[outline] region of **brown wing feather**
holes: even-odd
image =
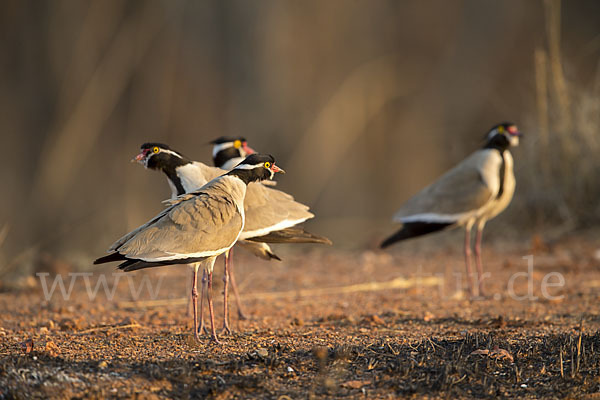
[[[248,188],[244,203],[244,207],[246,216],[246,224],[243,231],[254,231],[271,227],[286,220],[301,222],[315,216],[309,211],[309,207],[294,200],[292,196],[279,190],[267,187],[259,183],[251,183]],[[295,225],[292,222],[289,226]]]
[[[236,206],[233,197],[228,193],[227,188],[214,185],[210,187],[205,187],[194,195],[166,209],[151,221],[125,236],[111,247],[129,258],[153,259],[172,255],[173,253],[182,254],[188,254],[215,251],[231,246],[235,241],[243,225],[243,219]]]
[[[485,206],[495,195],[486,184],[480,173],[479,164],[480,160],[475,157],[471,157],[446,173],[436,181],[408,200],[395,215],[394,219],[398,220],[415,215],[424,214],[459,215],[474,212]]]

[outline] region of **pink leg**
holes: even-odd
[[[478,224],[477,229],[475,247],[474,247],[476,258],[476,263],[478,274],[478,280],[479,296],[485,296],[483,285],[484,276],[483,271],[482,259],[481,254],[481,246],[483,226],[482,224]]]
[[[219,344],[220,343],[217,337],[214,320],[214,313],[212,295],[212,271],[207,273],[207,279],[208,283],[207,288],[207,297],[209,309],[210,318],[211,326],[211,336],[212,340]]]
[[[230,255],[229,251],[224,254],[224,273],[223,277],[224,287],[223,293],[224,297],[224,304],[223,323],[223,327],[220,334],[231,334],[231,330],[229,326],[228,305],[228,291],[229,273]]]
[[[233,248],[231,248],[228,255],[229,257],[229,267],[228,265],[229,278],[231,285],[232,290],[233,290],[236,301],[238,312],[238,316],[240,320],[247,320],[248,318],[246,314],[244,313],[237,286],[234,275],[233,266]]]
[[[193,273],[193,278],[192,276],[193,281],[192,284],[191,299],[193,311],[194,323],[194,335],[195,339],[199,341],[198,331],[197,310],[197,301],[198,297],[197,286],[197,268],[194,268]]]
[[[191,299],[192,298],[188,297],[186,307],[186,314],[189,316],[191,316],[192,312],[192,308]],[[193,274],[193,271],[192,272]]]
[[[197,332],[202,333],[206,331],[206,329],[204,325],[203,312],[204,307],[203,309],[204,296],[207,278],[207,274],[206,270],[203,269],[202,284],[201,288],[200,305],[200,327],[199,327]]]
[[[469,286],[469,291],[471,296],[475,296],[474,287],[472,280],[471,258],[470,237],[470,233],[472,224],[467,224],[465,234],[464,254],[465,258],[466,269],[468,286]]]

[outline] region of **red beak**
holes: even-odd
[[[245,154],[249,155],[257,152],[251,148],[247,145],[247,142],[243,142],[242,146],[243,150],[247,153]]]
[[[522,136],[521,132],[520,132],[516,126],[511,126],[507,128],[509,134],[516,136]]]
[[[142,163],[146,156],[146,150],[142,150],[142,152],[137,155],[133,158],[132,157],[131,162],[135,162]]]
[[[285,174],[285,171],[274,164],[273,164],[270,169],[272,172],[277,173],[281,173]]]

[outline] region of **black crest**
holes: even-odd
[[[241,146],[237,149],[233,144],[234,142],[239,140],[241,144],[245,143],[246,139],[242,137],[230,137],[224,136],[214,140],[210,143],[216,146],[224,144],[231,143],[231,146],[220,149],[218,152],[213,154],[213,162],[214,166],[221,168],[230,160],[234,158],[243,157]]]
[[[217,145],[232,142],[236,142],[234,141],[239,140],[242,142],[246,142],[246,139],[243,137],[223,136],[222,136],[208,143],[215,145]]]
[[[275,164],[275,160],[272,155],[254,153],[249,156],[240,163],[232,170],[227,175],[234,175],[240,178],[247,184],[251,182],[264,180],[272,178],[274,172],[270,169]]]
[[[484,148],[489,148],[496,149],[502,152],[510,147],[510,143],[509,136],[514,135],[520,136],[519,131],[511,132],[511,130],[516,129],[516,124],[509,122],[502,122],[502,123],[494,125],[488,132],[486,135],[486,143]]]

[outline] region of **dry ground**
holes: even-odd
[[[600,398],[600,327],[600,256],[597,244],[573,238],[548,246],[536,241],[535,245],[499,245],[486,247],[489,298],[471,301],[456,286],[463,268],[460,250],[451,245],[433,252],[411,252],[411,245],[402,245],[389,252],[343,252],[330,248],[287,254],[284,263],[265,263],[238,252],[238,279],[251,320],[239,321],[232,304],[233,335],[221,337],[222,345],[212,344],[205,335],[199,343],[194,342],[185,304],[177,299],[187,294],[187,268],[181,267],[166,268],[120,276],[113,299],[101,287],[93,301],[88,296],[84,276],[75,276],[70,299],[63,300],[59,287],[47,301],[39,277],[9,285],[5,283],[0,294],[0,398],[164,398],[183,397],[296,399],[313,397],[376,398],[416,397],[439,398],[506,397],[529,398]],[[160,283],[155,303],[145,287],[135,303],[135,290],[145,278],[155,286]],[[103,271],[114,283],[114,266],[107,266],[86,277],[92,290]],[[63,274],[67,291],[70,283],[69,266],[47,263],[45,267]],[[542,291],[542,283],[560,283],[558,274],[562,274],[564,287],[547,287],[546,297]],[[534,254],[533,272],[525,277],[528,267],[523,256]],[[222,302],[216,301],[217,319],[220,324]],[[222,281],[216,279],[215,296],[218,300]],[[530,291],[537,299],[515,299]],[[220,278],[222,267],[219,261],[214,275]],[[514,277],[514,294],[510,289],[510,277]],[[45,278],[50,287],[54,274]]]

